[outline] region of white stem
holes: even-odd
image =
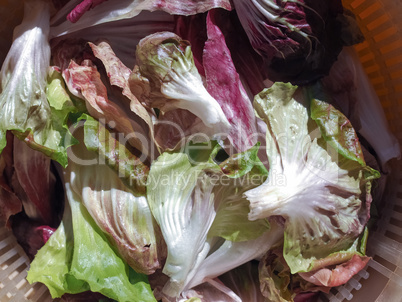
[[[206,279],[205,281],[213,286],[217,289],[225,294],[237,302],[242,302],[241,298],[229,288],[222,284],[212,279]]]

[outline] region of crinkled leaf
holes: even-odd
[[[380,177],[379,172],[367,166],[363,154],[356,131],[355,130],[348,119],[341,112],[325,101],[319,99],[315,96],[310,96],[311,118],[316,122],[320,129],[321,134],[325,141],[329,144],[343,157],[351,161],[355,161],[365,168],[365,178],[375,179]]]
[[[101,230],[110,236],[111,241],[117,248],[120,255],[135,271],[146,274],[150,274],[160,267],[160,260],[162,257],[163,247],[160,232],[153,219],[145,197],[141,196],[136,197],[130,189],[124,185],[115,173],[108,167],[104,165],[79,166],[75,165],[71,167],[75,176],[72,182],[72,188],[78,195],[82,196],[82,202],[85,206],[92,217]]]
[[[27,278],[29,282],[42,282],[48,287],[53,298],[60,297],[65,293],[80,293],[88,290],[99,292],[108,297],[120,301],[156,301],[145,276],[136,273],[130,270],[128,266],[115,252],[105,235],[96,224],[82,203],[79,196],[71,190],[69,176],[65,174],[66,178],[65,186],[67,197],[66,208],[62,224],[38,253],[31,265]],[[139,276],[131,279],[132,274]],[[137,280],[132,284],[130,280]]]
[[[212,134],[212,136],[225,137],[230,125],[222,109],[216,100],[209,94],[204,86],[200,75],[194,63],[192,52],[189,43],[183,40],[175,34],[167,32],[162,32],[148,36],[140,41],[136,51],[136,55],[140,73],[150,81],[150,92],[148,96],[140,97],[149,103],[151,107],[155,107],[164,112],[179,108],[187,110],[200,118],[205,126],[203,133]]]
[[[244,196],[245,192],[263,183],[267,176],[267,171],[257,157],[258,145],[249,150],[235,155],[231,157],[219,165],[221,169],[226,175],[221,175],[213,191],[215,202],[217,209],[217,213],[208,235],[210,237],[221,237],[232,242],[252,240],[257,238],[270,229],[267,219],[260,219],[253,221],[248,220],[249,202]]]
[[[349,120],[331,105],[313,97],[310,104],[311,108],[311,118],[316,122],[319,127],[324,139],[336,149],[337,149],[340,154],[349,159],[356,161],[361,165],[365,165],[364,159],[357,135]]]
[[[165,254],[165,249],[160,232],[152,216],[145,197],[146,179],[149,168],[145,165],[123,145],[102,125],[91,117],[83,115],[86,120],[83,128],[84,144],[72,148],[71,157],[72,161],[68,171],[74,175],[71,182],[72,188],[79,195],[90,214],[97,224],[109,237],[118,250],[122,258],[133,268],[138,272],[150,274],[160,267],[160,262]],[[87,152],[85,145],[89,150],[95,152]]]
[[[87,109],[90,115],[97,119],[114,126],[115,130],[127,136],[128,142],[139,150],[143,150],[147,154],[147,150],[143,143],[136,135],[132,121],[126,113],[115,103],[109,99],[107,89],[101,80],[101,76],[96,67],[89,60],[85,60],[80,66],[76,62],[71,61],[68,68],[62,72],[64,77],[69,87],[69,91],[77,91],[80,97],[85,100]]]
[[[300,276],[306,280],[316,285],[330,288],[338,286],[345,284],[355,275],[363,269],[367,264],[370,258],[366,256],[362,256],[357,254],[353,254],[349,260],[343,260],[343,262],[332,269],[326,267],[309,272],[305,273],[300,273]]]
[[[48,85],[46,88],[46,93],[49,104],[51,109],[52,117],[52,123],[54,127],[60,134],[62,138],[62,142],[65,148],[67,148],[77,143],[78,142],[72,135],[69,129],[68,119],[71,115],[79,112],[83,109],[80,103],[74,103],[67,91],[64,81],[60,72],[56,68],[52,68],[49,77],[48,81]],[[68,155],[64,154],[62,155],[66,157]],[[65,158],[63,157],[63,161]]]
[[[1,72],[0,103],[2,109],[0,115],[0,145],[5,146],[4,136],[5,130],[12,130],[19,139],[23,140],[32,148],[38,150],[64,166],[67,166],[67,157],[66,148],[73,142],[67,129],[66,122],[68,114],[73,110],[69,99],[63,92],[64,88],[55,71],[49,74],[50,54],[50,48],[48,40],[49,26],[49,10],[48,3],[44,1],[33,1],[25,3],[26,16],[21,24],[16,28],[13,44],[3,64]]]
[[[129,84],[129,79],[132,72],[130,69],[123,64],[113,51],[111,47],[108,43],[103,41],[97,44],[89,43],[90,46],[96,57],[101,60],[106,69],[106,71],[112,85],[116,86],[122,89],[122,94],[130,100],[130,107],[131,111],[143,120],[147,125],[149,129],[150,136],[152,140],[154,136],[153,132],[153,125],[151,116],[154,115],[149,108],[144,107],[133,93],[131,92]]]
[[[147,198],[153,215],[160,226],[168,249],[168,256],[163,271],[170,279],[163,289],[165,294],[172,297],[177,297],[186,286],[189,280],[197,271],[198,267],[209,251],[209,245],[207,241],[207,234],[215,216],[214,201],[211,192],[213,184],[203,169],[209,167],[214,168],[213,164],[206,163],[192,166],[186,154],[182,153],[169,153],[165,152],[152,164],[148,180]]]
[[[244,29],[253,47],[264,59],[264,67],[269,80],[297,83],[306,83],[311,82],[327,74],[342,48],[343,42],[341,35],[342,26],[337,17],[343,13],[342,1],[338,0],[333,0],[322,2],[318,2],[306,0],[290,1],[272,1],[268,0],[248,1],[235,0],[234,5]]]
[[[360,237],[356,239],[352,246],[347,250],[334,253],[323,259],[318,260],[314,262],[312,270],[308,272],[300,273],[300,277],[309,282],[318,286],[329,288],[342,285],[348,282],[350,278],[351,278],[365,267],[370,259],[369,257],[365,256],[368,234],[368,230],[366,226],[365,230]]]
[[[256,145],[248,150],[241,153],[236,154],[230,157],[223,162],[219,164],[221,169],[224,174],[231,178],[238,178],[243,176],[249,173],[251,177],[255,175],[257,176],[261,176],[261,180],[265,180],[264,176],[268,176],[268,171],[258,158],[260,143],[257,143]]]
[[[259,264],[259,278],[261,291],[262,295],[268,299],[268,301],[293,301],[295,294],[290,286],[291,282],[291,277],[289,269],[282,255],[282,251],[279,249],[274,249],[265,254],[261,260]]]
[[[98,121],[87,115],[81,117],[85,119],[84,128],[84,142],[88,150],[95,152],[99,155],[99,159],[108,165],[111,169],[115,171],[118,176],[132,191],[134,195],[138,196],[145,195],[146,189],[146,181],[149,170],[149,167],[143,163],[130,146],[119,140],[117,135],[109,130]]]
[[[282,252],[280,248],[275,248],[267,252],[259,263],[259,280],[262,294],[270,301],[307,301],[308,297],[316,295],[319,291],[328,293],[331,288],[321,285],[317,285],[305,280],[298,274],[291,274],[290,269],[285,260]]]
[[[368,180],[364,178],[364,167],[353,166],[353,171],[345,170],[339,166],[340,155],[328,145],[326,149],[310,136],[308,126],[309,118],[307,109],[293,98],[296,87],[289,84],[277,83],[271,88],[265,90],[255,97],[255,107],[258,114],[268,126],[267,139],[267,154],[270,161],[270,169],[267,181],[262,185],[245,193],[250,202],[250,210],[249,218],[254,219],[279,215],[285,217],[284,256],[292,273],[310,271],[313,267],[314,262],[326,257],[331,254],[350,248],[363,230],[370,198],[366,191],[370,186]]]

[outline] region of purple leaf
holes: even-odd
[[[76,22],[89,10],[107,0],[85,0],[80,3],[68,14],[67,18],[70,22],[74,23]]]
[[[13,152],[14,161],[15,175],[19,184],[20,190],[20,197],[24,205],[24,210],[30,218],[36,219],[46,224],[51,225],[53,224],[55,217],[54,217],[52,201],[53,193],[56,182],[55,176],[51,171],[51,159],[39,151],[33,150],[25,143],[15,138],[14,141],[14,154]]]
[[[343,8],[340,0],[321,1],[305,0],[290,1],[274,0],[264,1],[260,0],[252,1],[234,0],[234,5],[240,20],[254,49],[263,57],[265,62],[264,67],[270,80],[275,81],[290,82],[294,84],[305,84],[313,81],[327,74],[342,48],[344,42],[341,35],[342,25],[338,20],[338,16],[342,16]]]
[[[208,39],[205,45],[203,58],[208,92],[217,100],[231,125],[228,138],[231,143],[234,147],[236,152],[242,152],[252,147],[257,141],[255,136],[256,132],[256,121],[252,104],[245,91],[239,77],[232,60],[230,52],[225,42],[222,32],[215,22],[215,11],[209,11],[207,18],[207,29]]]
[[[7,132],[6,137],[7,143],[0,155],[0,225],[10,227],[10,222],[9,220],[11,216],[18,213],[22,211],[22,205],[21,201],[14,192],[10,184],[11,177],[14,171],[13,166],[13,137],[11,132]]]

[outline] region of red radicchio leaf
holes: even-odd
[[[182,148],[185,143],[185,139],[194,134],[202,133],[203,129],[205,126],[200,118],[195,115],[189,111],[184,109],[175,109],[159,115],[158,120],[155,126],[155,138],[157,142],[164,150],[168,149],[173,150],[173,149]]]
[[[315,271],[303,273],[299,273],[300,276],[307,281],[319,286],[331,287],[335,287],[346,283],[353,276],[363,269],[367,264],[370,259],[369,257],[365,256],[354,255],[350,260],[341,264],[337,265],[334,269],[324,268]]]
[[[18,242],[24,250],[29,258],[33,259],[39,249],[44,246],[44,245],[50,237],[56,230],[56,229],[46,225],[42,225],[37,221],[33,220],[26,216],[25,212],[21,212],[11,218],[11,224],[13,233],[16,238]]]
[[[86,59],[93,59],[94,57],[92,53],[86,40],[75,38],[60,40],[56,40],[52,41],[52,55],[53,63],[63,71],[68,68],[71,61],[72,60],[79,64]]]
[[[15,174],[18,180],[19,185],[23,191],[22,193],[25,211],[32,218],[38,219],[44,223],[51,225],[54,221],[52,201],[53,192],[56,182],[55,176],[51,170],[51,161],[49,157],[38,151],[29,148],[25,143],[15,138],[14,141],[14,162]],[[39,214],[39,218],[35,216]]]
[[[242,79],[247,85],[252,95],[253,96],[262,91],[266,86],[264,82],[266,75],[263,69],[263,60],[259,54],[253,49],[235,11],[230,12],[222,10],[216,10],[215,15],[216,23],[225,35],[227,45],[231,52],[232,58],[237,70],[242,77]]]
[[[13,171],[13,136],[11,132],[7,132],[6,135],[7,143],[0,155],[0,226],[6,225],[4,226],[10,227],[10,223],[9,218],[13,215],[18,213],[22,211],[22,204],[20,199],[16,196],[14,192],[10,186],[10,182]]]
[[[88,60],[84,60],[81,65],[79,65],[73,61],[71,61],[69,67],[62,72],[70,91],[75,91],[82,95],[86,102],[87,109],[91,116],[97,119],[104,119],[105,122],[115,126],[115,130],[128,136],[128,140],[132,146],[136,147],[139,151],[143,149],[143,144],[137,137],[133,137],[135,132],[131,123],[131,121],[124,111],[116,104],[109,100],[107,88],[103,83],[100,75],[96,67]]]
[[[73,23],[77,22],[87,11],[102,3],[108,0],[85,0],[80,3],[68,14],[67,19],[68,20]]]
[[[205,76],[205,72],[203,64],[203,51],[205,43],[207,39],[206,24],[206,13],[185,17],[187,16],[175,16],[175,25],[174,32],[183,39],[190,42],[193,55],[194,62],[200,75]]]
[[[230,52],[226,45],[225,39],[221,31],[215,22],[215,11],[209,11],[207,18],[207,29],[208,39],[205,44],[203,60],[206,75],[207,89],[210,94],[217,100],[231,125],[230,133],[228,137],[230,141],[235,148],[235,152],[241,152],[245,151],[254,145],[257,141],[255,136],[256,132],[256,121],[252,104],[245,91],[239,77],[232,60]]]
[[[311,0],[284,1],[280,0],[266,1],[266,5],[262,5],[259,1],[253,1],[233,0],[235,9],[253,47],[264,59],[265,63],[264,67],[270,80],[275,81],[290,82],[294,84],[306,84],[326,75],[340,52],[344,43],[341,36],[342,26],[337,17],[343,13],[342,1],[338,0],[319,1]]]
[[[248,92],[249,89],[253,96],[257,94],[265,88],[264,81],[266,77],[263,67],[263,60],[259,54],[253,49],[243,28],[237,16],[235,11],[229,11],[221,9],[214,9],[214,22],[222,32],[225,37],[225,41],[230,51],[233,62],[242,80],[249,87],[245,87]],[[203,51],[205,43],[207,39],[206,24],[206,13],[192,16],[176,16],[174,32],[182,38],[190,42],[192,49],[195,64],[200,74],[205,77],[205,72],[203,64]]]
[[[48,226],[40,226],[36,228],[36,232],[37,232],[42,235],[41,236],[44,243],[46,243],[56,230],[56,229],[53,228]]]
[[[317,292],[308,292],[306,293],[300,293],[295,296],[294,301],[295,302],[317,302],[319,297],[319,293]]]
[[[133,0],[131,4],[130,1],[122,5],[130,6],[131,10],[131,18],[134,14],[135,10],[139,11],[143,10],[156,11],[163,11],[173,15],[193,15],[205,12],[218,7],[228,10],[232,10],[232,3],[228,0],[200,0],[196,1],[192,0],[183,0],[179,1],[175,0],[141,0],[143,1]],[[67,19],[73,23],[77,22],[86,12],[107,0],[85,0],[80,3],[68,14]],[[108,7],[104,7],[105,11],[112,11],[114,7],[112,2]],[[116,4],[116,8],[121,8],[117,2]]]
[[[122,89],[122,93],[130,102],[130,107],[131,111],[145,122],[148,128],[148,131],[153,141],[154,134],[153,125],[151,116],[154,115],[150,108],[145,107],[132,92],[130,89],[129,79],[132,72],[129,68],[122,63],[113,51],[110,45],[106,42],[101,42],[96,45],[92,43],[89,44],[95,56],[102,61],[103,65],[104,65],[111,84],[118,87]]]
[[[13,193],[11,189],[0,180],[0,224],[1,226],[6,225],[4,226],[10,227],[10,225],[9,218],[13,215],[22,211],[22,204],[20,199]]]

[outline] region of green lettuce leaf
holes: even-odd
[[[257,143],[255,146],[246,151],[241,153],[235,154],[228,158],[223,162],[219,164],[222,171],[226,175],[231,178],[238,178],[250,173],[249,177],[250,176],[262,176],[261,180],[265,180],[268,175],[268,172],[266,168],[262,163],[258,157],[260,143]]]
[[[285,261],[283,257],[281,249],[273,249],[266,254],[261,260],[259,264],[259,278],[261,290],[262,295],[268,299],[268,301],[276,301],[281,302],[288,301],[292,301],[295,296],[290,286],[292,277],[288,266]]]
[[[319,128],[323,139],[343,157],[340,161],[341,166],[349,164],[349,171],[354,168],[350,166],[355,162],[364,168],[364,178],[371,180],[376,179],[380,177],[380,172],[373,169],[366,165],[358,137],[355,130],[348,119],[341,112],[325,101],[325,97],[323,95],[321,100],[316,97],[310,96],[310,102],[311,118],[315,121]]]
[[[152,212],[161,229],[167,245],[168,255],[163,271],[170,278],[163,290],[164,294],[170,297],[178,297],[184,291],[201,283],[210,273],[220,274],[249,260],[262,253],[277,240],[276,234],[281,234],[281,230],[273,232],[272,240],[267,240],[270,226],[267,220],[249,221],[247,215],[249,208],[249,204],[242,194],[248,188],[252,188],[262,183],[267,176],[257,156],[258,146],[235,156],[218,165],[214,160],[220,149],[220,145],[210,146],[202,144],[192,144],[190,148],[185,148],[186,153],[173,153],[165,152],[152,164],[148,180],[147,197]],[[215,260],[222,263],[222,257],[225,253],[228,256],[222,265],[214,263],[214,270],[198,269],[202,267],[210,268],[208,263]],[[219,250],[216,257],[208,258],[214,244],[218,244],[215,249]],[[209,159],[204,153],[209,152]],[[198,146],[200,150],[194,150]]]
[[[363,233],[362,238],[357,239],[356,243],[361,240],[360,247],[356,250],[355,246],[347,251],[343,251],[330,256],[317,262],[315,268],[310,272],[295,274],[291,274],[290,269],[283,255],[282,249],[276,248],[269,251],[261,260],[259,264],[259,278],[262,294],[270,301],[299,301],[304,299],[297,297],[298,294],[308,295],[310,293],[319,291],[328,293],[332,287],[341,285],[348,281],[352,276],[364,268],[370,257],[363,256],[365,243],[367,232]]]
[[[165,247],[160,230],[152,216],[145,196],[135,196],[132,192],[108,166],[102,165],[81,166],[70,163],[74,177],[71,183],[72,189],[82,198],[82,202],[95,222],[104,233],[109,235],[109,240],[117,250],[122,259],[137,272],[143,273],[148,275],[154,273],[156,269],[160,268],[162,259],[165,255]]]
[[[260,219],[253,221],[249,220],[247,214],[249,210],[249,202],[244,196],[245,192],[253,188],[262,184],[266,179],[268,172],[257,156],[259,144],[258,145],[242,153],[236,154],[219,165],[221,171],[226,174],[220,176],[219,181],[212,191],[214,195],[217,213],[208,235],[210,237],[221,237],[227,240],[235,242],[252,240],[257,238],[270,229],[269,222],[265,219]]]
[[[71,189],[81,198],[82,202],[97,225],[106,235],[125,262],[136,271],[148,275],[154,273],[156,269],[160,268],[162,259],[166,256],[166,250],[160,230],[153,218],[145,196],[145,188],[148,169],[132,152],[131,146],[120,143],[115,134],[111,132],[99,122],[84,114],[81,118],[86,118],[83,125],[75,130],[75,134],[81,143],[70,148],[70,163],[65,172],[71,175]]]
[[[87,149],[98,154],[100,160],[105,162],[110,168],[116,172],[121,179],[132,191],[137,196],[144,196],[146,192],[146,181],[149,170],[149,167],[142,162],[140,158],[136,155],[136,151],[129,144],[125,144],[119,140],[119,137],[107,129],[103,124],[86,114],[85,114],[80,117],[85,120],[84,125],[84,143]]]
[[[53,298],[61,297],[65,293],[79,293],[89,290],[100,293],[112,299],[120,301],[156,301],[153,295],[146,276],[135,273],[116,253],[104,234],[96,224],[82,203],[78,195],[70,187],[70,180],[66,179],[65,187],[67,196],[66,208],[62,224],[39,251],[31,265],[27,278],[30,283],[41,282],[47,286]],[[130,282],[135,279],[134,283]]]
[[[209,251],[209,244],[207,240],[207,234],[215,216],[214,201],[211,192],[213,184],[204,169],[218,170],[214,164],[208,162],[192,166],[188,157],[185,153],[169,153],[165,152],[152,164],[148,179],[147,197],[152,213],[160,227],[168,249],[168,255],[162,272],[171,277],[164,288],[165,294],[171,297],[178,297],[185,288],[188,281],[195,273],[197,268]]]
[[[15,29],[14,42],[3,64],[0,75],[0,105],[2,109],[0,113],[0,153],[5,146],[4,133],[8,130],[12,130],[19,139],[23,140],[32,148],[38,150],[64,166],[67,166],[67,147],[75,142],[69,134],[66,123],[68,114],[74,109],[57,72],[49,69],[50,59],[50,48],[48,40],[50,12],[48,3],[44,1],[31,1],[25,3],[25,12],[23,22]]]

